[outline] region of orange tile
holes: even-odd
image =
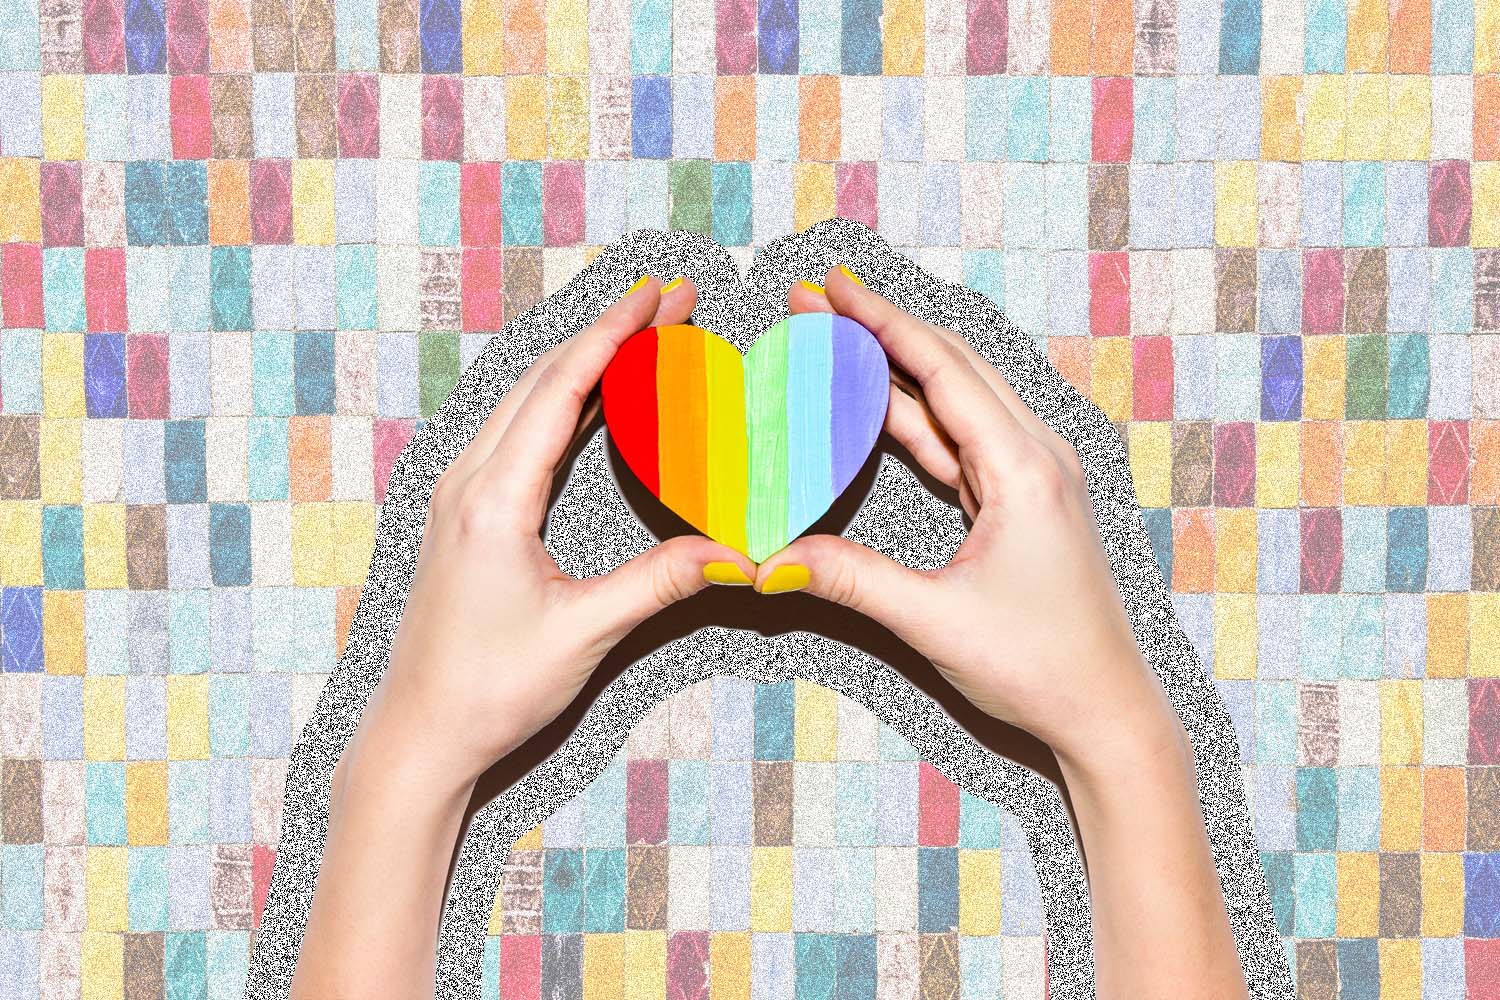
[[[1053,0],[1052,6],[1051,45],[1051,72],[1056,75],[1069,75],[1080,76],[1089,74],[1089,26],[1092,21],[1090,0]]]
[[[799,77],[800,116],[800,158],[805,161],[835,161],[840,158],[841,140],[840,122],[841,118],[840,81],[838,77],[827,75],[808,75]]]
[[[1390,28],[1389,59],[1389,72],[1401,74],[1426,74],[1430,72],[1432,35],[1431,16],[1431,0],[1391,0],[1392,11]]]
[[[720,76],[715,78],[715,158],[722,161],[754,161],[756,154],[756,88],[754,75],[739,76]]]
[[[336,641],[337,657],[341,658],[345,651],[348,633],[362,592],[362,586],[339,587],[336,593]]]
[[[250,243],[250,220],[248,198],[249,164],[242,160],[208,160],[207,165],[207,200],[209,216],[209,242],[214,245],[237,245]]]
[[[1097,76],[1130,75],[1134,70],[1133,61],[1135,34],[1132,0],[1093,0],[1093,36],[1091,50],[1092,73]]]
[[[1500,421],[1475,420],[1470,427],[1471,474],[1469,502],[1474,505],[1500,505]]]
[[[504,38],[506,70],[511,74],[539,74],[546,73],[545,0],[504,0]]]
[[[1473,160],[1500,160],[1500,75],[1486,75],[1474,77]]]
[[[1211,508],[1177,509],[1173,516],[1173,571],[1172,590],[1181,593],[1205,593],[1214,591],[1214,513]]]
[[[1065,336],[1048,338],[1046,346],[1048,358],[1061,375],[1084,395],[1089,395],[1092,387],[1092,364],[1090,352],[1090,338],[1084,337]]]
[[[1423,779],[1424,806],[1423,813],[1423,851],[1464,851],[1467,814],[1465,775],[1463,767],[1429,767],[1424,770]]]
[[[1468,594],[1463,592],[1451,593],[1431,593],[1426,596],[1427,616],[1427,657],[1426,676],[1430,678],[1462,678],[1467,676],[1469,627]]]
[[[289,498],[294,501],[325,501],[331,498],[331,424],[329,416],[291,416],[288,421]]]
[[[1302,501],[1307,506],[1318,507],[1339,506],[1342,501],[1342,472],[1343,468],[1342,423],[1335,421],[1310,421],[1302,423]]]

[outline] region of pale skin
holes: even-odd
[[[433,996],[437,931],[448,871],[465,810],[480,776],[564,711],[611,648],[646,618],[716,582],[739,579],[765,594],[797,588],[870,617],[931,661],[940,674],[987,716],[1028,731],[1048,744],[1057,758],[1087,857],[1099,998],[1239,998],[1248,997],[1206,836],[1188,736],[1136,644],[1099,536],[1075,450],[1026,407],[999,372],[954,333],[917,320],[836,267],[821,286],[800,283],[788,294],[791,311],[835,310],[869,327],[893,364],[893,381],[885,428],[931,476],[956,491],[972,527],[948,566],[919,572],[837,535],[804,535],[760,564],[704,536],[672,537],[607,574],[578,580],[561,572],[539,537],[551,488],[602,373],[622,341],[645,326],[686,322],[697,296],[690,279],[663,286],[654,276],[622,297],[592,326],[540,357],[517,382],[435,487],[410,593],[385,672],[332,776],[328,837],[292,987],[292,1000],[370,996],[416,998]]]

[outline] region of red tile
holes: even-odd
[[[1214,428],[1214,465],[1213,472],[1214,504],[1220,507],[1237,507],[1250,505],[1254,501],[1256,466],[1256,454],[1253,422],[1244,421],[1216,424]]]
[[[0,248],[0,303],[4,326],[11,328],[42,328],[44,324],[42,285],[42,253],[40,245],[24,243],[9,243]]]
[[[960,804],[958,787],[928,762],[919,762],[919,814],[918,843],[923,846],[956,846],[958,841]]]
[[[1173,417],[1174,397],[1174,368],[1171,337],[1166,336],[1151,336],[1132,339],[1133,363],[1133,417],[1137,420],[1169,420]]]
[[[1469,938],[1464,941],[1465,967],[1467,986],[1467,1000],[1500,1000],[1500,939]]]
[[[165,0],[165,26],[167,53],[167,71],[172,74],[207,73],[209,69],[208,48],[208,0]]]
[[[290,161],[283,159],[260,159],[251,161],[250,172],[251,233],[253,244],[290,244],[292,240],[290,173]]]
[[[1344,299],[1345,299],[1343,253],[1338,249],[1317,249],[1304,252],[1303,271],[1304,276],[1303,315],[1304,333],[1317,334],[1343,333]]]
[[[666,760],[640,759],[627,761],[627,803],[626,830],[627,844],[645,843],[658,844],[665,842],[667,828],[668,790],[668,765]]]
[[[668,939],[666,979],[666,1000],[708,1000],[709,931],[677,931]]]
[[[498,331],[504,324],[504,298],[502,252],[499,247],[466,247],[463,251],[461,279],[462,283],[462,322],[464,331]]]
[[[410,419],[376,419],[373,428],[374,474],[374,495],[376,504],[383,503],[390,478],[395,463],[415,432],[415,421]]]
[[[1470,765],[1489,765],[1500,764],[1500,679],[1495,678],[1469,679],[1469,747],[1468,752]]]
[[[1132,151],[1133,113],[1133,87],[1131,78],[1122,76],[1102,76],[1093,78],[1093,112],[1092,159],[1097,162],[1125,162],[1130,160]]]
[[[1096,336],[1124,336],[1129,334],[1129,257],[1126,251],[1090,253],[1088,261],[1090,292],[1090,332]]]
[[[40,166],[40,189],[42,240],[44,246],[82,246],[84,236],[81,183],[82,163],[78,162],[43,161]]]
[[[127,339],[127,384],[129,417],[137,419],[165,419],[170,416],[168,341],[165,334],[132,334]]]
[[[212,136],[209,79],[206,75],[172,76],[169,95],[173,156],[177,159],[208,159],[212,154]]]
[[[1469,423],[1465,420],[1429,421],[1429,469],[1428,504],[1465,504],[1469,502],[1469,468],[1470,464]]]
[[[1302,593],[1337,593],[1341,585],[1342,557],[1342,520],[1340,508],[1304,508],[1301,512],[1301,537],[1300,588]]]
[[[80,23],[85,73],[123,73],[127,70],[123,28],[124,0],[83,0]]]
[[[500,937],[500,958],[499,995],[507,1000],[539,1000],[541,984],[541,935],[506,934]]]
[[[458,161],[463,157],[464,141],[462,81],[460,77],[448,75],[428,75],[423,78],[422,113],[423,157],[429,159]]]
[[[269,845],[254,844],[251,849],[253,926],[259,927],[267,898],[269,886],[273,871],[276,851]]]
[[[84,282],[87,331],[92,332],[126,332],[128,328],[125,258],[124,248],[90,248],[85,251]]]
[[[460,239],[463,246],[498,246],[501,242],[501,164],[494,162],[466,162],[461,165],[460,180]]]
[[[1472,193],[1469,162],[1465,160],[1434,161],[1430,165],[1429,188],[1429,239],[1432,246],[1454,247],[1467,246],[1470,241],[1472,206]]]

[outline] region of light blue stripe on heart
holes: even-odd
[[[831,314],[806,314],[819,318],[820,322],[806,320],[789,326],[787,372],[788,488],[787,524],[789,538],[794,538],[829,508],[832,502],[831,405],[832,354]]]

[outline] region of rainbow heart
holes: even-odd
[[[700,532],[760,562],[798,536],[830,508],[868,458],[883,424],[889,396],[889,367],[884,352],[871,333],[859,323],[832,313],[803,313],[782,320],[763,333],[745,356],[723,338],[693,325],[654,326],[632,336],[620,348],[601,379],[602,406],[608,430],[627,465],[651,493]]]

